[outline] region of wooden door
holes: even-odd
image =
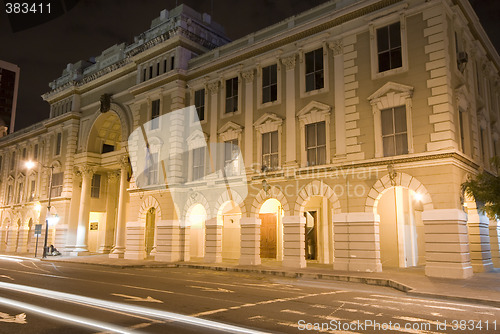
[[[276,258],[277,246],[277,215],[274,213],[268,213],[264,214],[260,214],[259,217],[261,220],[261,238],[260,242],[261,248],[261,258]]]

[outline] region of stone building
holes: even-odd
[[[481,168],[495,174],[490,158],[499,154],[499,57],[467,0],[347,0],[331,1],[235,41],[229,41],[220,24],[184,5],[160,13],[146,32],[136,37],[134,43],[111,46],[95,59],[69,64],[43,97],[50,105],[50,118],[0,139],[0,250],[21,253],[34,250],[33,226],[45,220],[50,173],[52,169],[51,214],[60,216],[59,224],[49,227],[49,241],[66,254],[108,253],[114,258],[220,262],[230,258],[246,265],[260,264],[263,258],[279,261],[286,267],[304,267],[313,262],[329,264],[336,270],[380,271],[388,267],[424,266],[428,276],[463,278],[500,266],[498,222],[481,214],[472,198],[464,198],[459,185]],[[34,168],[27,170],[25,160],[37,161]],[[191,132],[190,114],[199,118]],[[175,116],[177,110],[184,110],[185,118]],[[218,151],[209,148],[222,143]]]
[[[19,84],[20,68],[16,65],[0,60],[0,137],[5,135],[14,131],[15,119]]]

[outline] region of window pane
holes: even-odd
[[[385,51],[389,49],[388,32],[388,27],[382,27],[384,28],[377,29],[377,48],[378,52],[380,52]]]
[[[262,152],[263,154],[267,154],[271,152],[269,151],[270,147],[270,134],[268,133],[266,133],[262,135]]]
[[[271,100],[271,88],[269,85],[268,87],[264,87],[263,90],[262,102],[265,103],[270,102]]]
[[[393,126],[393,122],[392,109],[385,109],[381,111],[382,127],[382,135],[387,135],[392,134],[394,133]]]
[[[388,136],[390,137],[385,137],[383,138],[384,156],[391,156],[395,155],[394,138],[393,136]]]
[[[323,68],[323,51],[322,49],[318,49],[314,51],[315,59],[315,69],[316,71],[324,69]]]
[[[307,151],[307,160],[308,166],[312,166],[316,165],[316,151],[315,149],[311,149]]]
[[[401,45],[401,40],[400,25],[400,21],[389,26],[390,34],[390,45],[391,49],[395,48],[396,47],[400,47]]]
[[[308,73],[312,73],[314,70],[314,54],[313,52],[309,52],[305,54],[306,68],[306,74]]]
[[[315,89],[314,84],[315,77],[313,73],[306,75],[306,91],[311,91]]]
[[[320,89],[324,87],[324,74],[322,70],[320,72],[316,72],[315,75],[315,89]]]
[[[274,153],[278,152],[278,131],[275,131],[271,133],[271,152]]]
[[[277,86],[276,84],[270,87],[270,101],[276,101],[277,99]]]
[[[275,64],[271,66],[270,67],[270,80],[272,84],[276,84],[277,82],[277,65]]]
[[[270,83],[270,67],[264,67],[262,70],[262,83],[263,87],[268,86]]]
[[[315,147],[316,143],[315,133],[316,134],[315,128],[315,124],[310,124],[306,126],[306,148]]]
[[[398,155],[403,154],[407,154],[408,152],[407,134],[405,132],[404,134],[400,134],[395,136],[396,146],[396,154]]]
[[[391,69],[396,68],[398,68],[402,66],[402,61],[401,48],[398,48],[391,51]]]
[[[407,131],[406,116],[406,111],[404,105],[400,107],[394,108],[395,128],[395,132],[398,133],[406,132]]]
[[[390,53],[388,52],[383,52],[385,53],[381,53],[378,55],[379,71],[379,72],[383,72],[389,70],[390,68]]]
[[[327,144],[326,143],[326,137],[325,126],[325,122],[321,122],[317,123],[317,144],[318,146]]]
[[[278,167],[278,154],[274,154],[270,155],[271,158],[270,167],[274,168]]]
[[[326,147],[324,146],[317,148],[317,165],[322,165],[326,163]]]

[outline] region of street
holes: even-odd
[[[183,268],[119,268],[59,262],[53,263],[20,257],[0,256],[0,333],[221,333],[301,333],[306,332],[349,333],[496,333],[500,327],[500,309],[488,306],[410,297],[401,292],[388,288],[320,280],[296,279],[272,276]]]

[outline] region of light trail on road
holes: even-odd
[[[215,330],[233,333],[252,334],[261,334],[265,332],[245,328],[180,314],[137,306],[135,306],[88,297],[27,286],[16,284],[0,282],[0,288],[18,292],[27,293],[41,297],[82,304],[89,306],[95,306],[112,310],[116,310],[149,316],[157,318]],[[36,306],[4,298],[0,298],[0,303],[10,306],[16,306],[22,309],[27,307],[33,311],[39,313],[49,316],[53,316],[82,324],[86,324],[82,318],[74,316],[68,317],[68,315],[58,312],[41,308]],[[112,329],[104,327],[107,324],[93,322],[96,328],[111,330],[120,333],[130,333],[119,328]],[[109,327],[115,327],[110,324]]]

